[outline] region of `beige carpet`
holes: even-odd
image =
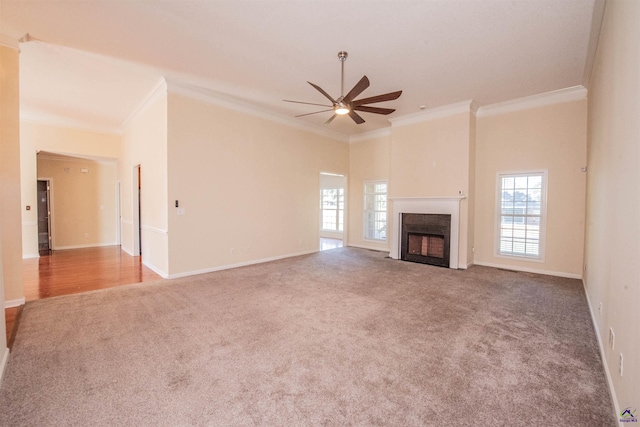
[[[102,426],[169,426],[192,425],[246,426],[359,425],[437,426],[456,425],[615,426],[616,422],[581,281],[477,267],[459,271],[386,259],[382,253],[350,248],[342,248],[301,257],[181,279],[142,284],[32,302],[26,305],[0,394],[0,426]]]

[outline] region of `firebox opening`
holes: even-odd
[[[449,267],[450,255],[451,215],[445,214],[425,214],[403,213],[401,223],[401,259],[403,260],[439,266],[445,267]]]
[[[409,254],[440,258],[444,258],[444,236],[440,235],[420,234],[409,233],[409,246],[408,250]]]

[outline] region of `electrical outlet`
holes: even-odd
[[[622,378],[623,375],[623,355],[621,352],[619,355],[619,373]]]
[[[610,347],[613,351],[614,348],[615,342],[615,336],[614,332],[612,328],[610,328],[609,331],[609,343]]]
[[[599,305],[598,310],[601,317],[602,315],[602,302],[600,302]]]

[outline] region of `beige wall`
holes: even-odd
[[[471,111],[435,118],[418,123],[392,127],[391,172],[389,197],[448,197],[462,195],[467,197],[460,202],[459,264],[463,269],[472,261],[468,258],[469,220],[470,200],[468,196],[470,191],[473,149],[474,142],[471,130],[473,120]]]
[[[19,303],[23,297],[22,274],[22,252],[20,180],[20,138],[19,115],[19,54],[18,49],[0,45],[0,196],[2,200],[0,204],[0,228],[2,236],[3,248],[1,261],[3,265],[4,301],[12,305]],[[0,347],[3,351],[6,345]]]
[[[604,349],[605,365],[615,390],[619,410],[640,408],[640,311],[637,306],[640,299],[640,282],[638,271],[640,260],[640,11],[640,2],[629,0],[608,0],[589,89],[589,106],[586,246],[585,250],[586,268],[584,280],[598,334]],[[612,350],[608,344],[609,327],[615,332],[615,345]],[[624,356],[624,375],[619,374],[619,354]]]
[[[169,208],[169,269],[171,276],[181,275],[314,251],[318,250],[319,172],[326,171],[343,174],[348,172],[348,145],[322,136],[178,94],[169,92],[168,157],[169,197],[172,207],[176,199],[185,213],[179,216],[176,207]]]
[[[7,346],[6,329],[6,318],[0,321],[0,334],[1,332],[0,341],[0,386],[2,385],[2,381],[4,374],[9,355],[9,350]],[[1,262],[0,265],[0,301],[5,301],[4,294],[4,280],[3,267]],[[2,235],[2,230],[0,227],[0,259],[2,259],[2,255],[3,253],[2,248],[3,244]]]
[[[121,136],[112,134],[106,134],[89,130],[56,126],[23,120],[20,124],[20,156],[21,196],[23,205],[37,206],[37,181],[38,177],[37,164],[37,151],[43,151],[87,158],[100,158],[115,161],[122,155]],[[38,257],[37,209],[28,210],[22,209],[22,256],[27,258]]]
[[[364,239],[364,181],[389,181],[391,163],[391,133],[390,134],[356,142],[349,143],[349,213],[348,242],[349,246],[361,247],[384,251],[389,251],[389,241],[383,242],[376,242]]]
[[[10,305],[16,305],[14,301],[23,299],[21,251],[20,211],[19,136],[19,52],[17,48],[0,45],[0,195],[3,201],[0,207],[0,300],[3,304],[2,309],[8,300]],[[3,315],[0,325],[0,383],[4,372],[9,354],[6,338],[6,326]]]
[[[586,174],[580,170],[586,165],[586,137],[587,99],[500,114],[477,117],[476,156],[475,262],[479,264],[556,274],[580,278],[582,273],[584,216]],[[495,220],[497,173],[504,172],[531,171],[548,169],[547,220],[545,255],[543,262],[497,257],[495,253],[496,231]]]
[[[118,175],[116,162],[100,162],[66,156],[50,155],[41,151],[37,156],[38,178],[50,180],[50,200],[52,249],[63,249],[112,245],[117,244],[116,228],[117,184]]]
[[[475,202],[476,198],[476,173],[477,151],[476,141],[477,129],[476,124],[477,120],[475,114],[469,114],[469,160],[468,187],[466,195],[467,199],[460,203],[466,203],[467,207],[467,213],[468,217],[466,221],[467,226],[466,263],[468,266],[475,263],[475,218],[476,206]]]
[[[142,239],[142,262],[165,278],[168,274],[168,228],[167,213],[169,208],[167,198],[168,181],[167,166],[167,101],[166,88],[160,88],[147,104],[137,112],[127,125],[123,137],[123,156],[120,166],[121,196],[121,246],[127,253],[139,255],[138,241],[137,178],[134,168],[139,164],[141,169],[141,217]]]

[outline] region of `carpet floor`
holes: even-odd
[[[179,279],[146,283],[30,302],[26,304],[0,393],[0,426],[70,426],[153,426],[358,425],[439,426],[458,425],[613,426],[617,425],[581,281],[474,266],[466,270],[453,270],[387,259],[383,253],[351,248],[342,248],[289,259]]]

